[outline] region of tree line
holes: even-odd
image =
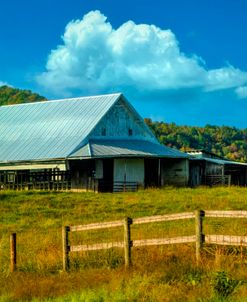
[[[5,85],[0,87],[0,106],[6,105],[10,105],[24,103],[34,102],[38,101],[42,101],[46,100],[46,98],[36,93],[34,93],[29,90],[23,90],[15,88],[13,88]]]
[[[234,127],[224,126],[206,125],[205,127],[187,126],[181,126],[174,123],[169,123],[153,121],[149,118],[145,118],[145,122],[151,129],[161,143],[167,146],[176,148],[182,151],[186,151],[192,149],[202,149],[226,158],[232,160],[247,162],[247,129],[239,129]]]

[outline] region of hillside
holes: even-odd
[[[179,126],[174,123],[154,122],[150,119],[145,119],[146,124],[150,127],[162,144],[185,151],[189,149],[205,149],[205,150],[227,158],[231,160],[246,162],[247,160],[247,129],[238,129],[234,127],[206,125],[205,127],[185,126]]]
[[[42,101],[46,100],[46,98],[36,93],[31,92],[30,90],[23,90],[15,88],[10,87],[5,85],[0,87],[0,106],[7,105],[17,104],[24,103],[40,101]]]

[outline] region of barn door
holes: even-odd
[[[159,159],[145,159],[145,187],[158,187],[160,183],[159,163]]]
[[[101,182],[100,188],[99,188],[101,192],[112,192],[113,190],[113,159],[103,159],[103,179]]]

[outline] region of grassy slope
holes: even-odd
[[[0,301],[15,301],[37,299],[53,298],[65,295],[69,295],[65,301],[198,301],[199,297],[204,301],[209,301],[209,297],[213,297],[212,281],[215,268],[213,248],[208,250],[202,268],[196,268],[194,264],[194,251],[193,246],[186,245],[180,246],[141,249],[133,251],[134,269],[130,272],[125,272],[122,265],[123,261],[122,252],[117,250],[87,254],[82,257],[72,257],[72,273],[61,273],[61,225],[80,224],[99,221],[116,220],[127,216],[136,217],[190,211],[197,209],[225,209],[247,210],[247,188],[191,189],[177,189],[167,188],[162,190],[147,190],[136,193],[122,194],[60,193],[32,193],[0,192],[0,292],[1,296]],[[194,224],[189,222],[178,225],[171,223],[133,229],[133,238],[148,238],[162,235],[167,236],[191,234],[194,230]],[[225,260],[223,255],[221,263],[217,269],[230,271],[234,278],[247,280],[247,271],[244,258],[240,264],[240,258],[235,255],[239,252],[234,249],[229,260]],[[245,234],[246,221],[239,225],[234,221],[227,221],[206,224],[205,229],[213,232],[237,234]],[[120,232],[105,232],[100,234],[96,232],[76,235],[71,239],[77,243],[88,243],[103,236],[103,241],[122,240],[122,233],[120,229]],[[15,274],[9,274],[9,247],[8,236],[9,232],[17,232],[18,240],[18,257],[19,271]],[[242,284],[234,301],[243,301],[247,292],[247,287]],[[65,298],[56,298],[58,302]]]

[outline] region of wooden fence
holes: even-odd
[[[219,218],[247,218],[247,211],[208,211],[198,210],[194,212],[190,212],[174,214],[153,216],[138,218],[126,218],[122,220],[74,226],[65,226],[62,231],[63,247],[63,269],[67,271],[70,267],[70,253],[74,252],[91,251],[115,248],[124,248],[125,267],[129,267],[131,264],[131,252],[132,248],[144,246],[161,245],[174,244],[195,243],[195,254],[197,263],[199,263],[201,259],[201,251],[204,244],[228,245],[247,246],[247,236],[240,236],[204,234],[203,229],[203,223],[204,217]],[[145,239],[139,240],[132,240],[131,231],[131,226],[133,225],[172,221],[184,220],[186,219],[194,219],[195,223],[195,230],[194,234],[187,236]],[[74,232],[105,229],[122,227],[124,241],[100,243],[78,245],[70,245],[69,234],[70,232]]]
[[[52,190],[56,191],[65,190],[71,190],[71,176],[68,171],[50,170],[45,171],[41,172],[26,170],[28,171],[0,171],[0,190]]]
[[[224,218],[247,219],[247,211],[210,211],[196,210],[198,211],[174,214],[160,215],[138,218],[127,218],[120,220],[82,225],[72,226],[67,226],[63,227],[62,232],[63,258],[63,269],[67,272],[70,268],[70,253],[76,252],[102,250],[106,249],[117,248],[124,249],[125,266],[128,268],[132,264],[131,257],[131,252],[133,248],[137,247],[176,244],[195,243],[195,254],[197,263],[199,264],[201,259],[201,252],[204,244],[211,244],[218,245],[247,247],[247,236],[205,234],[203,229],[205,217],[210,218]],[[147,224],[161,222],[175,221],[190,220],[194,220],[195,229],[194,233],[188,236],[170,237],[155,238],[136,240],[132,240],[132,231],[131,226],[136,225]],[[70,235],[71,232],[81,232],[86,231],[118,228],[122,227],[123,241],[76,245],[71,244]],[[15,272],[17,265],[17,257],[16,253],[17,247],[17,237],[16,233],[10,234],[10,268],[11,272]]]
[[[231,175],[206,175],[204,181],[205,185],[212,186],[226,186],[231,186]]]

